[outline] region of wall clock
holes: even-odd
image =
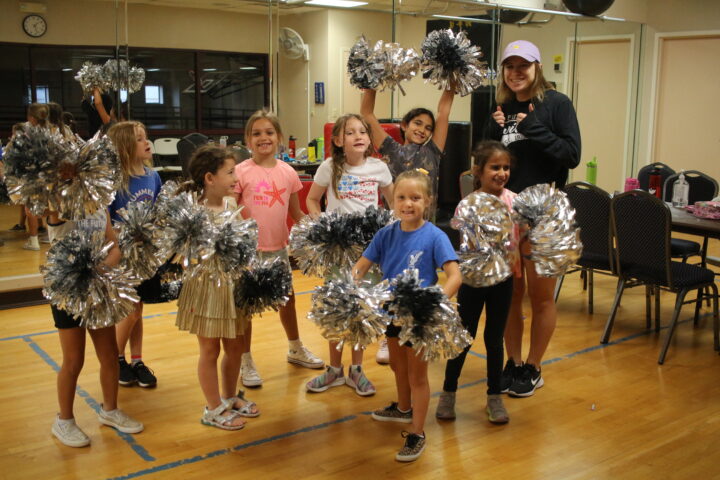
[[[23,19],[22,26],[25,33],[30,36],[35,38],[40,37],[46,33],[47,29],[47,24],[45,20],[42,16],[33,14],[32,15],[28,15]]]

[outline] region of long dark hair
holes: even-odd
[[[223,147],[212,145],[203,145],[194,152],[189,162],[188,171],[190,179],[182,184],[181,184],[176,193],[191,191],[199,193],[203,192],[204,188],[205,175],[208,173],[215,174],[221,169],[225,162],[225,160],[229,158],[234,160],[234,155],[231,150]]]
[[[510,160],[511,171],[513,167],[513,157],[510,151],[501,142],[493,140],[485,140],[487,141],[480,142],[472,152],[472,156],[474,160],[474,164],[472,168],[472,173],[474,178],[473,185],[475,191],[481,187],[480,180],[482,176],[482,173],[488,161],[498,153],[507,155]]]

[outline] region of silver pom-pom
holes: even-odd
[[[578,260],[582,252],[582,243],[580,239],[580,232],[575,221],[575,211],[570,204],[565,193],[552,187],[548,184],[539,184],[525,189],[514,199],[513,206],[518,223],[530,226],[528,237],[531,247],[531,259],[535,264],[536,271],[539,275],[549,277],[562,275]]]
[[[462,240],[460,247],[460,269],[465,283],[474,287],[485,287],[497,284],[509,277],[512,273],[512,258],[509,250],[512,244],[513,224],[511,215],[504,202],[494,195],[482,192],[473,192],[462,200],[457,207],[455,216],[451,221],[452,227],[460,231]]]
[[[408,268],[392,280],[392,299],[389,304],[389,311],[393,317],[393,324],[402,327],[398,337],[401,345],[409,341],[416,353],[426,362],[443,358],[450,359],[457,357],[465,347],[472,344],[473,339],[463,326],[456,309],[439,286],[422,287],[418,269]]]
[[[236,308],[246,316],[251,316],[271,309],[276,311],[287,303],[292,292],[292,277],[286,262],[280,258],[269,260],[257,261],[247,269],[243,270],[239,279],[236,283],[234,293]]]
[[[102,69],[106,82],[110,89],[117,90],[126,89],[126,79],[129,72],[129,66],[127,60],[123,59],[110,59],[103,65]]]
[[[5,153],[3,160],[5,167],[5,179],[8,189],[8,194],[14,203],[23,204],[35,215],[43,215],[49,208],[57,211],[56,191],[60,165],[71,160],[75,154],[75,144],[66,140],[61,135],[52,133],[46,128],[31,126],[24,129],[22,133],[14,136]]]
[[[418,55],[412,48],[408,49],[404,49],[398,43],[388,43],[378,42],[375,47],[370,61],[379,69],[379,65],[382,65],[382,89],[388,88],[393,89],[397,87],[404,96],[405,92],[400,83],[412,79],[417,73],[420,67],[420,61]]]
[[[240,274],[240,270],[248,266],[255,259],[257,246],[257,222],[253,219],[243,219],[239,215],[242,207],[232,211],[228,210],[215,214],[223,222],[213,230],[213,247],[212,254],[202,263],[201,268],[210,271],[211,276],[216,276],[219,282],[222,275],[224,281],[228,279],[235,278]]]
[[[144,280],[152,277],[163,262],[157,257],[158,249],[155,243],[155,237],[157,233],[157,228],[154,221],[154,213],[152,202],[146,200],[141,202],[129,202],[125,208],[118,210],[118,214],[122,220],[119,224],[118,243],[122,254],[121,261],[122,267],[133,272],[140,278]]]
[[[159,254],[160,260],[179,258],[185,268],[193,269],[214,252],[214,229],[209,210],[198,203],[196,194],[186,192],[177,195],[169,199],[166,206],[163,231],[158,240]]]
[[[330,341],[339,342],[338,349],[342,349],[345,344],[351,345],[355,350],[364,349],[384,334],[389,320],[386,313],[382,311],[382,305],[391,298],[386,282],[374,286],[366,280],[355,284],[349,270],[342,270],[340,274],[327,280],[324,285],[315,288],[312,298],[312,307],[307,317],[318,325],[324,338]]]
[[[93,64],[90,62],[85,62],[76,74],[74,78],[79,82],[83,91],[86,96],[91,96],[95,88],[99,88],[102,90],[107,90],[109,86],[107,82],[105,74],[104,75],[102,66]]]
[[[44,278],[43,294],[57,307],[80,319],[81,326],[91,329],[98,329],[114,325],[131,313],[140,300],[134,288],[141,282],[129,272],[117,267],[109,267],[103,263],[113,243],[106,244],[104,231],[81,227],[77,227],[53,244],[48,251],[46,263],[40,268]]]
[[[380,85],[381,81],[380,72],[374,70],[371,66],[370,60],[372,53],[365,37],[363,35],[350,49],[347,65],[347,71],[350,78],[350,83],[360,89],[375,89]]]
[[[118,154],[113,144],[107,136],[93,138],[81,146],[74,157],[68,157],[60,166],[60,176],[57,187],[59,204],[58,209],[62,218],[73,220],[82,219],[107,206],[114,200],[116,191],[122,186],[122,176]]]
[[[343,213],[336,211],[322,213],[317,219],[313,219],[308,216],[293,226],[290,235],[290,251],[304,275],[319,276],[325,276],[328,270],[335,267],[344,268],[349,268],[353,266],[379,229],[392,222],[393,218],[392,212],[372,206],[363,212]]]
[[[128,76],[128,83],[127,85],[128,93],[134,93],[141,90],[143,84],[145,80],[145,72],[143,68],[137,67],[131,67]]]
[[[471,44],[464,31],[454,34],[451,29],[432,31],[424,40],[421,47],[422,53],[422,73],[427,82],[437,85],[442,90],[454,89],[457,94],[464,96],[472,92],[481,86],[490,85],[495,76],[495,72],[487,66],[486,62],[479,61],[482,54],[479,48]]]
[[[164,221],[168,213],[168,206],[171,199],[174,198],[177,193],[179,187],[178,183],[173,180],[167,180],[162,185],[154,203],[156,222],[160,227],[164,226]]]

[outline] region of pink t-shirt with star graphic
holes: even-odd
[[[289,208],[289,200],[292,193],[299,192],[303,187],[296,171],[290,166],[279,160],[273,168],[265,168],[258,165],[250,158],[235,166],[235,173],[237,180],[235,191],[240,197],[240,203],[244,206],[243,215],[247,218],[251,217],[256,220],[258,227],[258,251],[275,251],[288,246],[289,232],[286,221]]]

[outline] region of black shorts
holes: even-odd
[[[58,308],[51,304],[51,311],[53,316],[55,327],[58,329],[68,329],[73,328],[80,327],[80,319],[77,319],[65,311]]]
[[[166,301],[162,296],[161,281],[161,275],[157,271],[154,276],[143,281],[136,289],[142,303],[162,303]]]

